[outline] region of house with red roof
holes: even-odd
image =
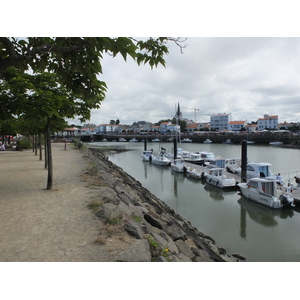
[[[228,125],[228,130],[231,131],[240,131],[241,129],[246,127],[247,123],[247,121],[230,121]]]
[[[259,118],[257,122],[258,130],[261,131],[265,129],[278,129],[278,115],[273,115],[271,116],[267,114],[265,114],[263,118]]]

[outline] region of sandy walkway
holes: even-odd
[[[86,206],[93,195],[93,191],[87,187],[80,176],[84,171],[85,163],[80,152],[72,149],[70,145],[64,151],[64,144],[53,144],[54,182],[53,191],[45,190],[47,179],[47,172],[44,168],[44,161],[39,161],[39,157],[34,155],[31,149],[20,152],[14,151],[0,151],[0,261],[28,261],[32,262],[37,261],[43,262],[48,261],[58,262],[73,261],[111,261],[110,254],[106,251],[101,251],[102,247],[94,243],[101,225],[99,219],[93,215]]]

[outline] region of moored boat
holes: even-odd
[[[203,143],[208,144],[213,142],[211,140],[207,138]]]
[[[152,151],[148,150],[144,150],[146,151],[143,151],[142,156],[141,154],[143,161],[147,161],[147,162],[152,160]]]
[[[209,162],[213,161],[218,158],[213,152],[202,151],[200,152],[195,152],[196,154],[200,154],[202,159],[204,159],[204,162]]]
[[[201,159],[201,155],[196,153],[190,152],[187,158],[186,156],[184,159],[187,162],[193,163],[195,164],[204,165],[204,160],[202,157]]]
[[[232,144],[234,143],[230,140],[232,139],[228,139],[225,141],[221,143],[224,144]]]
[[[206,180],[206,182],[210,184],[220,188],[224,188],[235,187],[236,185],[236,180],[233,178],[228,176],[228,175],[225,169],[223,168],[212,168],[208,170],[209,171],[205,174]]]
[[[164,166],[168,166],[172,163],[171,162],[165,155],[166,150],[165,148],[161,148],[161,150],[157,156],[152,155],[152,157],[151,162],[156,165]]]
[[[294,207],[294,200],[291,191],[292,187],[289,187],[286,192],[282,189],[278,189],[276,180],[259,178],[252,178],[246,183],[239,183],[238,185],[244,197],[250,200],[254,201],[272,208]]]
[[[185,173],[187,169],[185,165],[185,160],[183,159],[175,159],[171,164],[171,170],[178,173]]]
[[[184,139],[180,141],[183,143],[191,143],[192,141],[192,140],[188,138],[184,138]]]
[[[283,144],[283,143],[279,141],[274,141],[276,142],[270,142],[269,144],[273,146],[279,146]]]
[[[196,179],[200,179],[204,178],[204,172],[198,168],[197,167],[187,166],[186,171],[188,177],[191,177]]]
[[[247,164],[246,168],[247,174],[247,178],[248,180],[254,178],[263,178],[272,180],[276,180],[277,178],[271,171],[272,164],[264,162],[259,162],[255,163],[251,162]],[[241,167],[235,169],[235,173],[241,176],[241,171],[242,173]],[[282,178],[280,184],[282,185],[284,184]]]

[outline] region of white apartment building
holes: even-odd
[[[231,121],[231,114],[227,114],[223,113],[225,114],[217,114],[211,115],[210,120],[210,130],[215,131],[227,130],[228,128],[228,126]]]
[[[102,124],[96,127],[96,132],[99,133],[111,133],[116,131],[116,129],[121,125],[109,124]]]
[[[278,115],[269,116],[268,114],[265,114],[263,118],[259,118],[257,122],[257,128],[260,132],[261,131],[265,129],[278,129]]]
[[[171,123],[172,122],[162,122],[160,125],[160,131],[163,133],[170,131],[171,132],[179,132],[180,130],[180,125],[176,125]]]
[[[231,131],[240,131],[241,129],[246,127],[247,123],[246,121],[233,121],[229,122],[228,126],[228,130]]]

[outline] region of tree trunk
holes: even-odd
[[[37,145],[38,141],[37,134],[33,135],[35,136],[34,141],[34,147],[35,155],[37,155],[37,147],[38,149]]]
[[[46,140],[47,140],[45,144],[47,144],[47,152],[48,164],[47,162],[48,168],[48,173],[47,186],[47,190],[51,190],[52,189],[53,181],[53,170],[52,159],[51,142],[51,134],[50,125],[50,121],[48,121],[47,126],[47,136]]]
[[[39,133],[39,160],[42,161],[42,140],[41,133]]]
[[[44,168],[46,169],[48,168],[48,164],[47,149],[47,134],[45,130],[44,137],[45,145],[44,149],[44,153],[45,161]]]

